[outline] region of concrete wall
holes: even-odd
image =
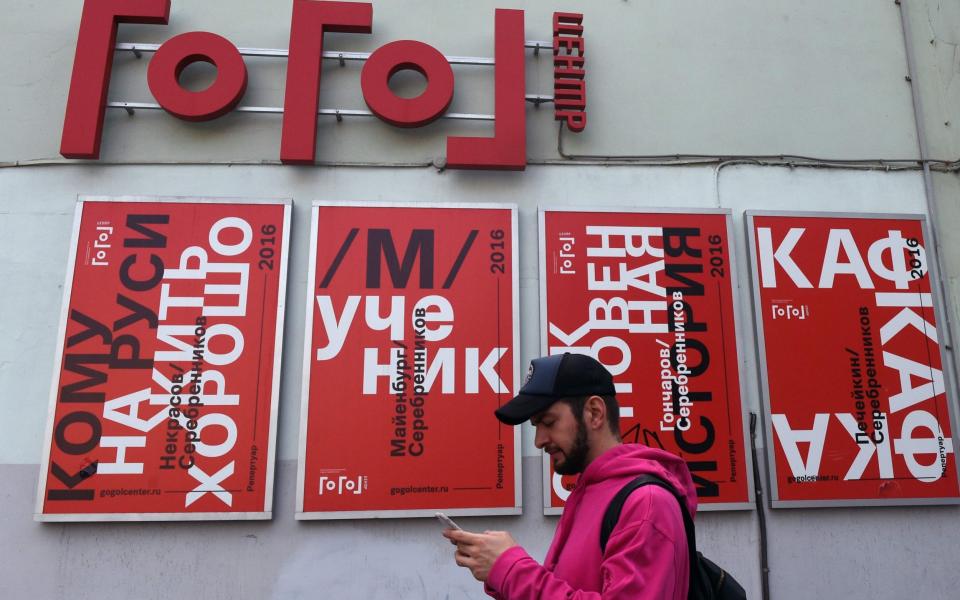
[[[0,26],[0,277],[0,384],[4,419],[0,420],[0,538],[6,551],[0,565],[0,598],[156,598],[187,595],[208,598],[481,598],[480,585],[452,563],[451,550],[431,520],[297,523],[293,519],[303,313],[306,293],[309,205],[313,199],[491,202],[520,204],[521,361],[539,354],[536,205],[731,207],[738,233],[747,208],[864,211],[926,212],[922,173],[735,166],[669,167],[560,164],[550,107],[528,108],[528,154],[534,163],[524,173],[440,172],[427,164],[444,153],[445,136],[489,131],[489,126],[440,121],[418,131],[397,130],[375,120],[320,121],[318,159],[380,164],[296,168],[273,165],[279,155],[280,117],[233,114],[208,124],[185,124],[161,112],[108,112],[100,163],[67,164],[57,153],[81,2],[8,2]],[[266,523],[40,525],[31,521],[74,202],[78,194],[262,196],[294,198],[274,520]],[[584,135],[564,135],[566,152],[585,155],[738,154],[797,154],[835,159],[917,159],[917,136],[898,7],[884,0],[791,2],[786,0],[547,2],[515,2],[526,11],[527,39],[548,39],[552,10],[582,10],[589,52],[590,123]],[[948,507],[869,509],[768,510],[772,593],[774,598],[853,598],[954,597],[960,581],[952,558],[960,531],[960,509]],[[945,2],[908,0],[926,130],[934,159],[960,155],[960,53],[960,10]],[[367,51],[400,37],[424,40],[448,54],[490,56],[495,2],[375,1],[373,36],[330,35],[327,48]],[[290,13],[288,2],[173,0],[170,26],[121,26],[119,41],[160,42],[186,30],[212,30],[245,47],[287,47]],[[759,597],[758,530],[755,512],[704,514],[698,522],[699,542]],[[541,516],[540,458],[524,428],[524,516],[512,518],[463,518],[468,529],[507,528],[539,559],[546,553],[556,519]],[[933,174],[950,311],[959,322],[957,286],[960,270],[960,182],[953,173]],[[282,106],[285,61],[250,60],[250,90],[243,104]],[[321,106],[363,109],[356,66],[325,65]],[[457,70],[457,112],[492,112],[491,71],[472,67]],[[152,101],[144,83],[145,61],[118,54],[110,99]],[[752,323],[739,322],[747,408],[759,410]],[[550,60],[529,58],[527,93],[550,93]],[[750,316],[746,268],[740,268],[740,302]],[[743,236],[736,245],[740,266],[747,263]]]
[[[394,39],[419,39],[452,56],[492,56],[495,7],[524,8],[527,40],[550,40],[553,10],[583,11],[588,58],[589,125],[582,135],[568,137],[567,151],[577,154],[796,154],[834,158],[913,158],[916,154],[916,138],[897,6],[884,0],[817,0],[799,3],[786,0],[675,0],[671,2],[616,0],[587,4],[567,0],[439,2],[428,0],[379,0],[373,4],[373,34],[327,34],[326,49],[369,52]],[[82,4],[75,0],[7,0],[1,28],[5,137],[0,143],[0,160],[58,158],[60,128]],[[138,112],[132,119],[122,110],[107,111],[104,160],[258,160],[279,158],[280,117],[232,114],[203,126],[182,122],[160,112]],[[117,41],[160,43],[182,32],[204,30],[222,35],[240,47],[287,48],[292,1],[173,0],[169,26],[123,25]],[[444,137],[489,130],[489,124],[436,123],[419,132],[400,131],[374,119],[336,121],[328,117],[320,120],[318,158],[324,160],[428,161],[444,152]],[[243,105],[282,106],[286,69],[284,59],[250,59],[248,91]],[[365,109],[359,89],[359,63],[329,64],[323,72],[321,106]],[[492,113],[492,73],[486,67],[459,67],[452,112]],[[153,101],[145,82],[146,60],[118,52],[110,92],[111,100]],[[549,106],[529,111],[530,158],[556,158],[556,129]],[[528,61],[527,93],[552,94],[552,61],[546,53]]]

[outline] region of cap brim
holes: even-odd
[[[552,396],[519,394],[501,407],[494,411],[497,419],[506,424],[511,425],[518,425],[528,420],[535,415],[546,410],[559,399]]]

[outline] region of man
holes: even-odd
[[[689,560],[682,515],[676,499],[665,489],[649,484],[630,494],[603,553],[600,548],[601,519],[614,495],[639,474],[653,474],[670,484],[685,499],[689,514],[694,515],[697,503],[694,485],[684,461],[670,453],[638,444],[623,444],[619,432],[619,413],[612,376],[600,362],[588,356],[568,353],[533,360],[521,393],[495,412],[498,419],[514,426],[529,419],[536,429],[535,445],[549,454],[555,470],[561,474],[581,474],[567,502],[543,566],[530,557],[507,532],[489,531],[481,534],[448,529],[443,534],[456,545],[456,564],[470,569],[492,597],[502,600],[669,599],[686,600],[689,580]]]

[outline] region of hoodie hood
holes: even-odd
[[[577,483],[577,487],[590,485],[610,480],[621,480],[625,483],[641,474],[648,474],[656,476],[670,484],[684,499],[690,516],[695,515],[697,506],[696,490],[687,466],[681,458],[667,451],[638,444],[622,444],[609,450],[591,462],[581,475]]]

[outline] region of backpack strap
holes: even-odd
[[[630,494],[638,488],[648,485],[654,485],[668,491],[678,502],[682,515],[686,535],[689,557],[691,589],[699,583],[693,573],[697,572],[698,558],[695,536],[695,526],[686,506],[685,500],[676,492],[672,486],[660,478],[649,474],[644,474],[638,476],[623,487],[611,501],[605,513],[601,524],[600,541],[601,551],[604,552],[609,538],[620,517],[623,505]]]

